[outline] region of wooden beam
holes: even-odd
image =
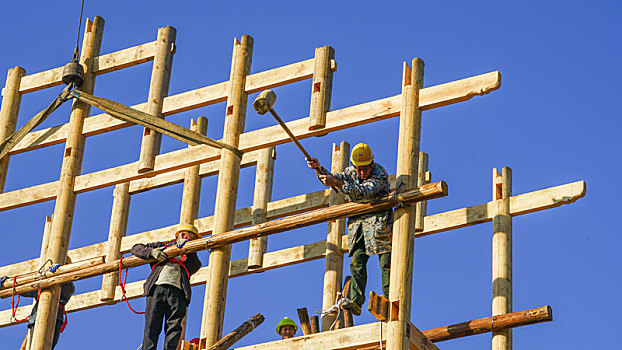
[[[333,73],[329,66],[336,53],[332,47],[326,45],[315,49],[314,69],[311,92],[311,100],[309,118],[309,130],[321,129],[325,126],[326,118],[326,113],[330,110],[332,90]]]
[[[156,166],[152,172],[141,174],[136,174],[137,162],[80,176],[76,180],[75,190],[80,193],[118,184],[124,182],[148,177],[198,164],[209,162],[218,159],[220,155],[218,151],[207,146],[199,146],[189,149],[184,149],[156,156]],[[401,104],[399,96],[374,101],[334,111],[328,112],[326,126],[323,130],[307,131],[308,117],[285,123],[298,139],[321,135],[397,116],[400,111]],[[425,102],[439,104],[443,98],[456,102],[465,101],[474,96],[476,90],[480,94],[487,93],[499,87],[500,81],[500,75],[497,71],[450,83],[438,85],[421,90],[420,103]],[[56,181],[28,188],[0,194],[0,211],[51,200],[56,197]],[[291,142],[290,138],[284,133],[280,126],[276,125],[266,128],[247,132],[241,135],[238,149],[245,152]],[[429,95],[426,101],[426,90]]]
[[[248,35],[243,35],[240,40],[234,39],[234,45],[227,98],[226,119],[223,134],[224,143],[235,149],[239,148],[240,136],[243,132],[246,118],[247,94],[245,90],[246,78],[250,73],[254,39]],[[209,347],[214,344],[222,337],[222,333],[231,254],[231,245],[225,244],[214,249],[210,252],[209,261],[210,275],[206,286],[201,331],[201,339],[206,339],[205,345]],[[223,148],[221,155],[221,168],[219,174],[214,216],[214,225],[212,231],[212,237],[222,236],[225,232],[230,231],[234,228],[234,219],[239,179],[241,155],[237,155],[229,149]],[[201,349],[205,348],[204,344],[200,344]]]
[[[343,276],[343,252],[341,248],[341,238],[346,232],[346,219],[340,219],[328,223],[325,266],[323,289],[322,309],[330,309],[336,302],[338,293],[341,291],[341,287]],[[342,141],[340,145],[332,144],[332,155],[331,172],[342,172],[347,166],[349,162],[350,146],[347,142]],[[335,320],[336,314],[327,314],[322,316],[322,320],[321,331],[328,331]],[[329,205],[333,205],[340,204],[345,202],[344,194],[341,192],[330,191]]]
[[[313,73],[313,59],[304,61],[250,75],[246,82],[246,93],[251,93],[300,81],[311,78]],[[162,115],[168,116],[225,101],[228,81],[212,85],[167,97],[163,101]],[[19,153],[61,143],[65,141],[69,124],[65,124],[33,132],[12,149],[11,154]],[[85,122],[83,133],[87,136],[91,136],[131,126],[132,124],[115,118],[107,114],[101,114],[88,118]],[[131,107],[145,112],[147,103],[142,103]],[[336,71],[336,62],[331,61],[331,69]]]
[[[304,307],[302,308],[298,308],[297,310],[298,318],[299,316],[300,327],[304,335],[314,334],[313,333],[311,329],[311,326],[307,309],[308,308]]]
[[[98,75],[133,66],[153,60],[156,46],[156,41],[147,43],[93,58],[93,74]],[[25,76],[21,80],[19,88],[19,92],[23,94],[40,90],[62,84],[62,74],[64,67],[60,67]]]
[[[583,180],[572,183],[566,184],[527,193],[511,197],[511,215],[516,216],[558,207],[565,204],[571,204],[586,194],[586,184]],[[424,217],[426,230],[420,233],[416,233],[416,238],[447,231],[492,221],[493,217],[492,212],[493,201],[473,206],[449,211]],[[292,197],[268,203],[268,220],[273,220],[278,218],[328,206],[330,189]],[[147,241],[165,241],[170,240],[170,233],[176,227],[170,226],[128,236],[123,238],[121,249],[122,253],[127,253],[134,244]],[[100,258],[106,254],[105,242],[74,249],[69,252],[75,262],[82,260]],[[39,267],[37,258],[14,264],[0,267],[0,276],[6,275],[11,276],[36,271]],[[235,227],[241,227],[251,224],[251,208],[244,208],[236,211]],[[199,218],[195,223],[201,232],[210,233],[213,217]],[[342,239],[342,250],[347,252],[346,239]],[[390,180],[394,185],[394,177],[390,175]]]
[[[121,258],[121,242],[127,231],[127,225],[129,214],[130,199],[129,188],[129,182],[115,186],[113,194],[113,204],[110,222],[107,246],[107,252],[105,258],[105,262],[115,261]],[[101,301],[109,301],[114,299],[116,288],[119,282],[119,278],[118,271],[114,271],[106,274],[102,277]]]
[[[377,295],[374,291],[370,291],[368,306],[369,312],[379,321],[385,321],[389,320],[389,300],[385,298],[385,297],[381,295]]]
[[[74,189],[75,179],[80,173],[84,151],[85,138],[82,134],[83,121],[90,113],[90,106],[82,103],[73,103],[70,119],[70,133],[66,143],[61,169],[58,190],[58,197],[55,204],[53,219],[50,234],[50,243],[45,258],[50,258],[54,264],[65,264],[74,213],[76,196]],[[60,296],[60,285],[47,289],[42,289],[38,299],[37,317],[33,330],[31,349],[36,350],[48,350],[52,348],[52,342]],[[104,27],[104,20],[100,17],[95,17],[94,21],[87,20],[80,62],[86,65],[84,81],[81,87],[84,91],[93,93],[95,78],[93,74],[92,58],[99,55]]]
[[[493,207],[492,262],[492,315],[495,316],[512,312],[512,217],[510,214],[510,199],[512,195],[512,170],[508,167],[503,167],[501,175],[496,169],[493,169],[492,193]],[[512,350],[512,334],[511,329],[497,330],[493,330],[492,345],[493,350]]]
[[[0,144],[8,138],[15,132],[22,96],[19,92],[20,79],[27,73],[24,68],[17,66],[8,70],[5,87],[2,91],[2,103],[0,109]],[[9,162],[9,155],[0,158],[0,193],[4,192]]]
[[[393,302],[399,302],[399,310],[396,321],[388,322],[387,350],[407,350],[409,346],[409,327],[411,310],[415,228],[416,206],[406,206],[397,207],[394,212],[391,259],[389,299]],[[421,134],[421,111],[419,107],[419,97],[423,82],[424,62],[420,59],[415,57],[412,61],[412,70],[405,61],[404,64],[402,95],[402,110],[400,116],[396,177],[397,189],[416,187],[418,176],[420,140]]]
[[[418,176],[417,181],[417,187],[422,185],[431,182],[431,175],[428,169],[428,154],[424,152],[420,152],[419,155]],[[416,207],[415,232],[419,232],[423,231],[424,225],[424,218],[427,214],[427,201],[417,202]]]
[[[259,313],[252,317],[247,321],[233,331],[211,346],[210,345],[209,350],[227,350],[234,344],[243,337],[252,331],[264,321],[264,316]]]
[[[404,191],[396,195],[392,193],[371,203],[346,203],[291,216],[257,225],[230,231],[190,241],[181,250],[174,245],[164,250],[170,258],[185,253],[191,253],[226,246],[252,238],[274,234],[333,220],[390,208],[401,202],[403,204],[413,203],[420,200],[439,198],[447,195],[447,185],[443,181]],[[62,274],[55,274],[43,278],[35,282],[14,287],[15,293],[19,294],[68,282],[79,280],[117,270],[120,262],[105,263],[89,268]],[[131,255],[123,260],[123,267],[129,268],[149,263],[152,259],[145,260]],[[12,288],[8,286],[0,289],[0,298],[5,298],[11,296]]]
[[[273,183],[274,165],[276,157],[276,150],[274,146],[260,151],[260,155],[257,164],[255,180],[254,196],[251,217],[252,215],[252,225],[260,224],[267,221],[267,206],[271,199],[272,193]],[[249,240],[248,269],[254,269],[261,268],[263,264],[263,256],[266,252],[267,246],[267,237],[262,237]]]
[[[176,33],[176,28],[169,26],[159,28],[156,41],[156,51],[152,68],[151,80],[146,109],[146,113],[157,118],[165,118],[162,114],[163,100],[168,94],[171,71],[174,52]],[[146,172],[152,170],[156,155],[160,153],[161,138],[161,134],[146,127],[143,131],[138,172]]]

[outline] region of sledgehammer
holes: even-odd
[[[312,158],[289,129],[273,108],[276,101],[276,94],[271,90],[264,90],[258,95],[253,104],[255,111],[261,115],[265,115],[269,111],[279,124],[288,135],[305,157],[306,161]],[[315,169],[316,174],[324,175],[328,175],[328,172],[321,166]],[[339,194],[339,190],[333,186],[330,187]]]

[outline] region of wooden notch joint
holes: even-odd
[[[319,92],[320,92],[321,88],[321,82],[317,82],[313,84],[313,91],[314,93]]]
[[[390,304],[390,320],[393,321],[398,321],[399,307],[399,300],[395,300],[397,301],[391,301]]]

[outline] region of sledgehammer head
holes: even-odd
[[[264,90],[258,95],[253,104],[253,107],[257,113],[263,115],[270,111],[274,105],[276,101],[276,94],[271,90]]]

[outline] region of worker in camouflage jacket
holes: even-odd
[[[162,241],[144,244],[136,244],[130,249],[133,255],[143,259],[156,259],[151,264],[152,271],[144,285],[144,294],[146,298],[145,321],[144,337],[142,346],[142,350],[156,350],[158,339],[162,329],[163,321],[165,321],[165,329],[164,350],[176,350],[182,334],[182,322],[186,314],[191,297],[190,276],[198,271],[202,264],[195,253],[184,254],[175,258],[169,258],[165,252],[166,245]],[[177,246],[180,250],[188,240],[200,238],[197,228],[193,225],[181,224],[176,232]]]
[[[350,267],[351,277],[350,293],[347,299],[342,304],[343,308],[350,309],[354,315],[360,315],[362,306],[365,300],[365,293],[367,278],[366,264],[371,255],[378,255],[382,274],[382,284],[383,294],[388,298],[390,269],[393,214],[393,209],[389,209],[350,217],[347,225],[349,254],[352,258]],[[327,175],[318,175],[319,180],[326,186],[332,186],[341,189],[351,202],[367,202],[389,193],[390,187],[386,170],[379,164],[373,161],[374,157],[370,147],[360,142],[353,148],[350,160],[353,165],[348,167],[342,172],[332,174],[326,171]],[[316,158],[312,158],[307,161],[309,167],[317,170],[320,166]]]

